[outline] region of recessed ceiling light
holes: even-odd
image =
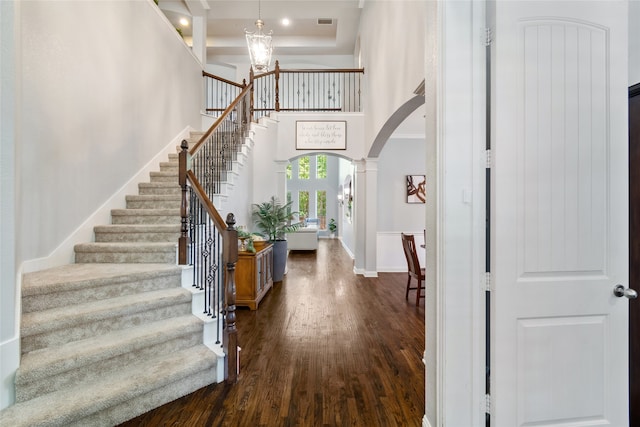
[[[181,18],[179,22],[180,22],[181,25],[185,27],[189,26],[189,21],[185,18]]]
[[[287,18],[283,18],[281,21],[282,25],[285,26],[289,26],[290,24],[290,20]]]

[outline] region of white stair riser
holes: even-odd
[[[112,224],[180,224],[181,220],[180,215],[154,215],[137,213],[135,209],[131,209],[129,213],[126,214],[112,215]]]
[[[95,241],[98,242],[177,242],[181,232],[155,232],[122,232],[118,233],[108,232],[95,232]]]
[[[177,255],[175,250],[171,252],[144,252],[140,253],[122,252],[87,252],[85,253],[76,251],[75,260],[76,263],[163,263],[161,264],[169,263],[171,264],[176,263]]]
[[[140,183],[139,186],[139,195],[181,195],[182,190],[178,184],[172,185],[165,183]]]
[[[136,200],[128,200],[126,203],[126,208],[129,209],[179,209],[182,201],[178,199],[174,200],[144,200],[138,199]]]
[[[152,172],[150,175],[150,182],[162,182],[173,183],[178,184],[178,170],[174,171]]]

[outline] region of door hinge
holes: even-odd
[[[491,399],[491,395],[489,394],[485,394],[485,413],[491,415],[491,406],[492,404]]]
[[[491,169],[492,165],[492,153],[491,149],[487,149],[486,151],[485,149],[485,165],[486,169]]]
[[[493,30],[490,28],[488,27],[484,29],[485,31],[485,41],[484,39],[485,46],[489,46],[492,44],[493,40]]]
[[[492,283],[491,282],[491,272],[485,272],[484,281],[484,291],[490,292],[492,290],[491,287]]]

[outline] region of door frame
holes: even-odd
[[[628,88],[629,89],[629,190],[629,286],[637,291],[640,287],[640,271],[633,267],[639,262],[640,254],[638,250],[634,250],[634,246],[640,245],[640,224],[635,223],[633,213],[639,214],[640,207],[634,209],[632,195],[634,186],[631,182],[633,171],[640,167],[640,156],[632,156],[632,142],[638,145],[636,150],[640,150],[640,134],[636,134],[635,140],[632,140],[632,100],[640,103],[640,82]],[[637,425],[640,421],[640,378],[640,341],[638,337],[640,333],[640,300],[629,300],[629,409],[630,425]],[[640,132],[640,125],[635,124],[637,132]],[[640,106],[635,108],[640,110]],[[640,180],[639,176],[636,180]]]
[[[426,41],[425,98],[427,153],[427,193],[435,195],[435,203],[427,206],[427,246],[436,250],[427,252],[427,297],[425,301],[426,414],[422,426],[462,425],[472,427],[485,426],[485,282],[486,234],[485,230],[486,112],[486,92],[485,3],[468,0],[457,2],[429,2],[426,25],[432,32]]]

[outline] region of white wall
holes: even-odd
[[[14,155],[18,130],[16,126],[19,116],[19,101],[18,97],[20,77],[19,71],[19,47],[13,42],[19,29],[18,12],[20,4],[16,2],[0,2],[0,177],[0,409],[10,405],[14,399],[13,381],[15,369],[19,362],[19,340],[15,333],[17,310],[16,298],[17,290],[15,285],[16,277],[15,239],[16,208],[17,198],[15,190],[16,182]]]
[[[287,160],[287,157],[283,158],[278,156],[276,151],[279,123],[274,120],[267,120],[267,126],[256,126],[256,132],[255,143],[253,148],[254,164],[254,175],[253,186],[251,190],[252,196],[252,203],[261,203],[269,200],[271,196],[279,196],[277,175],[278,167],[276,159]]]
[[[364,111],[366,111],[365,126],[365,143],[368,150],[375,138],[392,114],[410,99],[414,97],[414,91],[424,79],[424,61],[425,57],[424,44],[426,33],[425,19],[427,2],[417,1],[366,1],[362,12],[360,26],[360,50],[362,65],[365,70],[363,82]]]
[[[426,175],[426,145],[424,139],[389,139],[385,145],[378,159],[378,231],[385,232],[391,231],[395,232],[420,231],[424,228],[425,218],[425,204],[409,204],[406,200],[406,175]],[[428,195],[429,201],[433,203],[433,195]]]
[[[629,0],[629,12],[628,16],[629,22],[628,28],[629,30],[629,43],[628,47],[629,55],[629,86],[640,83],[640,4],[640,0]]]
[[[301,120],[334,121],[346,121],[346,150],[336,150],[335,153],[343,157],[355,159],[360,159],[365,157],[366,151],[364,136],[364,113],[285,113],[281,112],[277,114],[278,126],[277,149],[277,158],[287,160],[301,155],[309,151],[301,150],[296,150],[296,121]]]
[[[378,272],[406,271],[407,266],[401,243],[400,232],[414,234],[418,245],[422,244],[424,239],[423,232],[425,228],[426,204],[411,204],[406,202],[406,175],[426,175],[426,143],[424,139],[388,139],[378,158],[378,197],[377,268]],[[419,247],[422,266],[425,266],[424,251]],[[433,197],[428,201],[433,204]]]
[[[200,123],[201,69],[174,30],[170,32],[165,19],[152,1],[123,2],[117,1],[95,2],[74,1],[66,2],[31,1],[22,3],[22,79],[23,91],[22,140],[18,147],[17,160],[21,183],[18,261],[46,256],[90,214],[187,125],[198,128]]]
[[[15,125],[12,133],[2,133],[2,167],[3,179],[2,204],[14,207],[15,226],[6,237],[3,230],[2,242],[15,242],[14,259],[2,258],[2,298],[0,304],[1,406],[7,406],[13,398],[12,380],[19,354],[19,283],[15,283],[25,263],[47,258],[115,193],[125,185],[177,136],[189,127],[200,129],[201,81],[201,66],[152,1],[32,1],[25,2],[2,2],[2,81],[3,129],[5,125],[5,99],[15,109],[13,118],[7,118],[8,124]],[[7,178],[15,191],[15,198],[4,188],[4,174],[13,170],[15,175]],[[10,68],[10,74],[18,78],[5,80],[5,66]],[[74,255],[69,250],[69,262]]]

